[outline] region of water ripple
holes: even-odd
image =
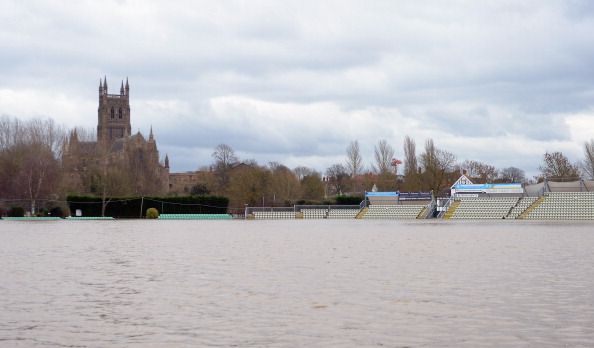
[[[201,222],[183,221],[121,221],[113,222],[42,223],[0,222],[0,347],[159,347],[184,346],[235,347],[293,347],[298,346],[351,347],[479,347],[524,346],[528,347],[593,346],[594,328],[594,237],[591,224],[503,223],[458,223],[362,221],[228,221]]]

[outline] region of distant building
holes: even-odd
[[[176,196],[207,194],[212,193],[208,190],[217,186],[217,175],[214,168],[210,167],[203,170],[183,172],[184,173],[169,173],[169,195]],[[253,164],[252,164],[242,162],[231,165],[229,169],[229,175],[248,169],[253,168]]]
[[[128,80],[122,82],[119,94],[109,94],[106,77],[99,85],[99,99],[96,141],[89,141],[79,138],[76,129],[72,131],[65,143],[63,157],[63,162],[66,178],[65,183],[67,191],[71,192],[96,194],[98,189],[97,184],[100,176],[109,172],[116,180],[118,175],[122,176],[121,183],[125,183],[129,186],[120,188],[120,192],[141,195],[157,195],[167,194],[169,190],[169,161],[167,155],[161,163],[159,153],[152,129],[147,140],[139,131],[135,135],[131,134],[130,90]],[[114,192],[109,194],[118,194]]]
[[[452,197],[470,197],[493,196],[517,196],[522,195],[525,193],[523,185],[520,183],[492,183],[474,184],[466,175],[462,174],[459,178],[450,188]]]
[[[189,195],[193,193],[192,191],[197,184],[203,183],[214,182],[214,173],[211,171],[189,171],[191,172],[179,173],[169,173],[169,194],[176,196],[180,195],[181,196]]]

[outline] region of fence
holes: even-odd
[[[362,207],[361,205],[297,205],[290,207],[246,207],[244,215],[247,218],[258,218],[262,217],[277,218],[325,218],[344,217],[350,213],[354,216],[359,212]]]
[[[224,197],[210,196],[197,196],[195,197],[143,197],[121,198],[111,198],[105,201],[105,216],[120,218],[139,218],[144,216],[148,208],[156,208],[160,213],[171,214],[227,214],[228,199]],[[22,207],[26,215],[60,216],[69,215],[75,215],[79,213],[83,216],[102,216],[103,201],[99,197],[76,196],[68,196],[66,200],[38,199],[33,205],[30,199],[0,199],[0,216],[7,215],[13,207]],[[243,209],[234,209],[232,213],[243,218]]]
[[[217,197],[213,196],[203,197],[170,197],[165,198],[153,197],[113,198],[106,201],[105,212],[105,216],[110,216],[118,218],[138,218],[143,217],[147,209],[152,208],[156,209],[162,214],[222,214],[227,213],[227,208],[228,200],[223,197]],[[68,203],[72,216],[79,212],[84,216],[102,216],[102,211],[103,202],[100,198],[94,197],[84,197],[68,196]]]

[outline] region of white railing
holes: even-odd
[[[454,197],[449,197],[444,203],[444,204],[440,206],[438,204],[437,208],[439,212],[437,218],[442,218],[444,214],[448,211],[451,205],[454,201]],[[443,201],[443,198],[439,199],[439,200]]]

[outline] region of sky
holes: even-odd
[[[111,93],[118,93],[121,79],[129,78],[132,129],[147,134],[152,125],[162,158],[167,152],[173,172],[191,171],[212,163],[212,151],[220,142],[230,145],[241,159],[255,159],[262,165],[274,160],[292,168],[303,165],[322,171],[334,163],[344,163],[347,144],[358,139],[366,168],[373,162],[373,147],[384,138],[395,148],[396,158],[403,158],[402,141],[407,134],[416,140],[418,154],[430,137],[438,148],[454,153],[459,161],[477,160],[502,168],[512,166],[524,169],[529,176],[536,175],[545,151],[561,151],[573,161],[583,159],[583,142],[594,138],[594,2],[586,0],[464,1],[303,1],[22,1],[0,0],[0,114],[22,119],[51,118],[67,127],[96,128],[99,79],[106,76]]]

